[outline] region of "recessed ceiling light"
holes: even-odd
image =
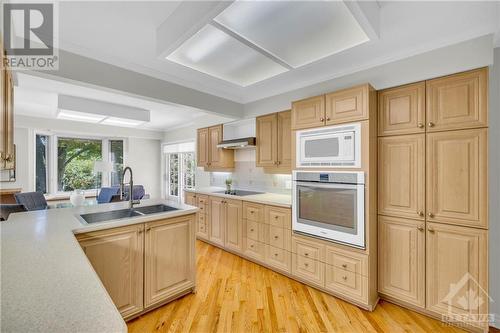
[[[68,110],[63,110],[59,109],[57,116],[57,118],[67,120],[79,121],[84,122],[94,123],[98,123],[106,118],[105,116],[99,115],[80,112]]]

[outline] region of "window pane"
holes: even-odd
[[[178,191],[179,181],[178,177],[179,169],[179,154],[169,154],[169,195],[172,196],[178,196]]]
[[[111,186],[116,186],[120,185],[122,172],[123,172],[123,162],[124,164],[123,155],[123,140],[110,140],[109,143],[110,160],[114,165],[114,170],[115,171],[111,172],[110,183]]]
[[[96,176],[93,172],[94,161],[102,159],[102,144],[101,140],[97,140],[70,138],[58,138],[57,148],[58,160],[57,166],[58,184],[58,191],[71,191],[75,189],[91,189],[100,188],[102,176],[99,172]]]
[[[48,148],[49,137],[45,135],[36,135],[36,143],[35,141],[36,149],[36,155],[35,178],[35,190],[39,192],[47,193],[47,178],[48,170],[47,166]]]
[[[183,162],[184,168],[183,167],[184,188],[194,188],[195,186],[195,158],[194,153],[184,153],[182,154],[183,158]]]

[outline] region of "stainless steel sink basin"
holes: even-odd
[[[85,214],[81,214],[80,217],[87,223],[95,223],[114,220],[133,217],[153,214],[165,212],[179,210],[173,207],[162,204],[157,205],[146,206],[130,209],[124,209],[111,211],[92,213]]]

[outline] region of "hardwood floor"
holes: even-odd
[[[128,322],[128,328],[130,333],[164,332],[232,332],[236,333],[257,332],[421,332],[463,332],[462,330],[448,326],[430,318],[381,300],[374,312],[369,312],[256,264],[203,242],[197,240],[197,294],[191,294]]]

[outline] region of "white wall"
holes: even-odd
[[[489,224],[490,228],[489,233],[489,260],[490,264],[489,277],[490,285],[489,283],[490,295],[493,300],[490,306],[490,313],[495,313],[495,327],[500,328],[500,261],[499,257],[500,253],[500,187],[500,151],[498,144],[500,141],[500,48],[494,49],[494,66],[491,67],[490,74],[490,85],[489,130]]]
[[[157,198],[161,197],[161,184],[162,180],[161,173],[161,147],[160,140],[156,140],[136,138],[129,138],[128,143],[127,158],[126,165],[131,167],[133,171],[134,183],[144,185],[146,192],[150,194],[152,198]]]

